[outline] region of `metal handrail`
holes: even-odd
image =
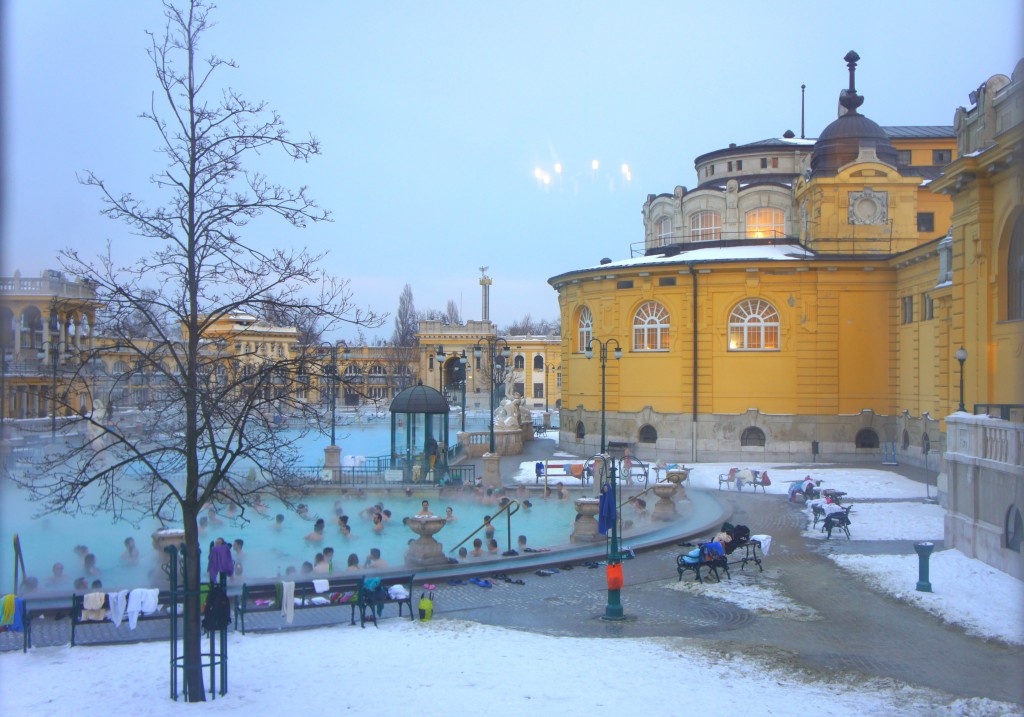
[[[511,516],[518,512],[520,505],[519,500],[511,499],[507,504],[503,506],[491,517],[491,521],[500,516],[502,512],[506,512],[507,516],[507,528],[508,550],[511,550]],[[486,522],[482,522],[481,525],[455,546],[448,551],[454,552],[472,538],[485,527]]]

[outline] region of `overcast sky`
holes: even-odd
[[[856,86],[867,99],[861,111],[882,125],[950,125],[956,107],[993,73],[1009,74],[1020,55],[1021,0],[809,2],[328,2],[221,0],[203,49],[239,63],[219,80],[278,110],[295,135],[311,133],[323,143],[323,156],[301,166],[262,156],[260,168],[284,183],[309,185],[312,195],[333,212],[334,222],[299,231],[269,217],[250,228],[272,240],[331,250],[325,268],[351,280],[357,302],[393,314],[403,285],[411,284],[417,309],[443,308],[450,298],[463,306],[463,318],[480,318],[479,266],[492,275],[491,316],[501,327],[529,312],[535,318],[556,318],[558,299],[545,280],[562,272],[629,256],[630,245],[642,240],[641,208],[647,194],[696,185],[692,159],[703,152],[800,130],[800,84],[807,84],[806,134],[813,137],[835,117],[838,93],[848,80],[842,56],[852,48],[862,56]],[[147,191],[147,177],[161,166],[152,128],[137,116],[148,107],[155,84],[144,31],[162,27],[161,4],[150,0],[8,0],[4,5],[4,274],[34,275],[54,266],[60,247],[136,246],[123,227],[100,216],[99,196],[76,182],[76,172],[91,169],[117,191]],[[547,187],[536,179],[538,167],[553,178]]]

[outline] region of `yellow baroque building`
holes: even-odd
[[[1020,421],[1024,396],[1024,238],[1019,151],[1024,72],[1019,64],[1011,79],[998,74],[971,95],[972,108],[957,110],[955,127],[881,127],[859,111],[864,100],[855,87],[856,53],[848,53],[849,86],[841,92],[839,116],[814,141],[785,136],[719,150],[697,157],[697,188],[649,196],[643,208],[644,240],[630,257],[563,273],[548,280],[558,293],[563,328],[560,363],[563,374],[560,443],[581,454],[598,452],[602,438],[627,444],[644,460],[727,461],[882,460],[884,456],[938,470],[945,441],[945,417],[959,409],[961,384],[958,348],[966,350],[962,382],[966,409],[999,414]],[[585,351],[592,338],[623,350],[619,360],[611,349],[588,360]]]

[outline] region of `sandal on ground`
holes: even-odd
[[[464,585],[467,583],[466,582],[460,579],[451,579],[447,581],[447,585],[453,586]]]

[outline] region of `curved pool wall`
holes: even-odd
[[[445,506],[452,505],[459,520],[442,528],[435,538],[444,545],[446,555],[454,555],[454,547],[481,524],[484,515],[497,513],[497,506],[449,496],[438,498],[436,489],[422,489],[409,495],[399,490],[381,491],[357,497],[354,493],[324,492],[304,497],[311,517],[322,516],[326,523],[323,542],[308,542],[303,538],[313,530],[314,522],[289,511],[280,530],[273,527],[277,506],[271,506],[266,517],[253,515],[250,523],[217,516],[224,523],[207,529],[201,540],[204,569],[209,541],[219,536],[230,542],[239,537],[246,541],[243,556],[243,579],[251,582],[271,580],[293,566],[299,569],[303,561],[313,562],[315,554],[329,546],[334,548],[334,574],[344,571],[348,554],[355,553],[362,565],[372,547],[379,548],[391,571],[405,571],[403,556],[409,540],[417,536],[400,522],[402,517],[418,513],[422,499],[430,499],[433,512],[443,515]],[[133,587],[160,582],[151,576],[157,556],[151,545],[151,534],[160,526],[153,520],[143,521],[136,527],[104,515],[82,516],[54,515],[31,518],[34,509],[25,492],[5,484],[0,512],[3,545],[10,546],[13,534],[19,532],[29,573],[39,578],[41,591],[68,591],[77,576],[103,580],[104,589]],[[550,552],[524,554],[516,558],[473,558],[458,564],[415,570],[439,578],[449,575],[518,570],[540,565],[604,557],[606,543],[571,543],[569,539],[576,513],[573,500],[543,499],[533,494],[534,508],[521,510],[511,518],[511,547],[516,548],[518,534],[527,535],[529,546],[550,548]],[[687,491],[688,501],[680,502],[681,517],[668,523],[645,521],[622,535],[622,546],[642,549],[710,532],[728,518],[728,511],[711,492]],[[359,516],[359,511],[381,501],[395,516],[380,534],[373,533],[370,520]],[[86,577],[74,547],[84,543],[96,556],[100,574]],[[125,536],[135,537],[141,558],[137,565],[123,565],[120,560]],[[350,518],[353,536],[345,539],[333,518],[337,500]],[[494,521],[500,551],[508,549],[509,526],[503,514]],[[8,547],[0,558],[0,576],[13,576],[12,552]],[[48,583],[52,564],[59,561],[65,565],[64,582]],[[623,507],[623,520],[635,519],[630,506]]]

